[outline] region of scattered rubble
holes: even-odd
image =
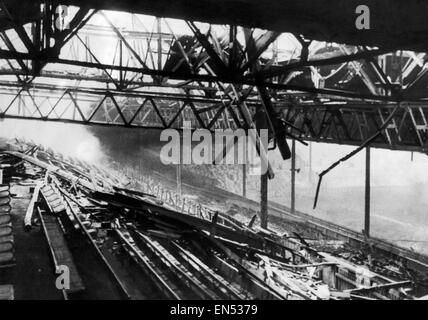
[[[390,261],[370,252],[370,248],[358,251],[343,241],[306,239],[297,232],[280,232],[255,227],[254,218],[244,224],[239,218],[239,207],[234,208],[236,214],[232,216],[191,200],[185,199],[158,184],[142,181],[135,185],[141,188],[129,188],[129,181],[116,176],[114,172],[73,159],[63,157],[32,143],[16,140],[10,150],[1,152],[0,165],[10,168],[10,180],[0,186],[0,266],[13,267],[13,236],[8,214],[11,209],[9,205],[9,184],[31,181],[32,197],[25,216],[25,228],[29,233],[34,225],[42,225],[50,247],[55,269],[65,264],[71,268],[72,287],[63,291],[66,299],[78,299],[92,290],[92,284],[85,275],[80,256],[76,257],[76,247],[84,249],[98,259],[94,266],[113,283],[112,296],[130,299],[142,298],[136,283],[128,279],[127,268],[137,268],[141,277],[149,278],[158,297],[170,299],[295,299],[299,300],[384,299],[415,299],[418,295],[416,288],[424,279],[423,274],[410,270],[400,261]],[[0,296],[11,297],[0,285]]]

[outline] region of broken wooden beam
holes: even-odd
[[[32,196],[29,205],[28,205],[24,219],[24,224],[26,232],[27,231],[31,230],[32,226],[32,219],[35,205],[38,199],[39,193],[41,188],[43,184],[42,182],[38,182],[34,188]]]
[[[362,288],[360,288],[345,290],[345,292],[356,293],[369,293],[387,289],[398,288],[413,284],[412,283],[412,281],[408,280],[404,281],[401,281],[389,283]]]
[[[55,271],[60,270],[63,265],[69,268],[70,281],[69,288],[63,290],[65,294],[79,292],[85,290],[85,287],[75,264],[71,253],[67,245],[66,240],[60,225],[56,217],[51,214],[43,213],[37,208],[40,219],[53,261],[55,267]]]
[[[68,172],[53,165],[47,164],[47,163],[36,158],[19,152],[11,151],[5,151],[4,153],[17,157],[30,163],[40,168],[47,170],[51,173],[56,175],[70,182],[74,182],[89,190],[94,190],[92,183],[88,181],[83,179],[79,179],[76,175]]]

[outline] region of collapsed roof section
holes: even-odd
[[[276,2],[259,9],[254,1],[238,2],[216,2],[215,6],[222,6],[237,15],[257,6],[261,20],[253,25],[242,19],[238,25],[220,10],[206,10],[212,19],[198,15],[186,16],[184,4],[179,1],[159,12],[162,1],[137,3],[126,1],[90,1],[79,7],[68,7],[66,29],[57,28],[58,8],[55,2],[32,3],[24,7],[33,9],[28,15],[11,1],[2,1],[0,45],[0,118],[17,118],[113,126],[153,128],[182,128],[182,121],[190,121],[193,127],[211,130],[218,128],[253,128],[256,109],[264,110],[269,118],[268,127],[270,135],[282,151],[287,150],[285,138],[360,145],[382,127],[386,127],[372,144],[377,147],[426,152],[427,134],[427,76],[425,48],[408,34],[414,27],[423,29],[424,24],[392,24],[404,11],[390,5],[391,19],[386,19],[388,34],[396,27],[403,31],[403,35],[390,38],[378,31],[354,38],[346,33],[345,14],[329,10],[340,2],[298,3]],[[327,39],[311,33],[310,23],[297,24],[301,11],[309,8],[325,17],[311,25],[320,27],[328,18],[331,25],[341,25]],[[278,29],[265,30],[263,23],[273,22],[265,14],[272,11],[272,15],[287,12],[298,19]],[[215,22],[225,21],[228,25],[212,25],[191,20],[179,20],[142,15],[146,13]],[[401,108],[387,124],[383,123],[398,102]],[[373,11],[378,12],[385,1],[372,1]],[[408,47],[398,40],[404,38],[416,46]],[[62,4],[79,5],[80,1],[66,1]],[[405,8],[416,11],[412,0]],[[243,10],[229,10],[238,6]],[[103,11],[117,9],[122,12]],[[205,5],[215,4],[207,0]]]

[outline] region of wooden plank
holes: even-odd
[[[154,267],[153,263],[138,247],[129,235],[130,234],[125,235],[122,231],[118,229],[114,229],[121,243],[124,244],[126,249],[133,253],[131,256],[143,270],[145,270],[155,283],[157,287],[171,299],[178,300],[182,300],[181,296],[179,293],[181,290],[175,286],[172,282],[168,281],[168,279],[163,273],[161,269]],[[125,236],[128,235],[129,237]]]
[[[385,289],[398,288],[411,285],[412,283],[409,279],[405,281],[393,282],[374,286],[363,288],[359,288],[355,289],[345,290],[345,292],[356,293],[356,292],[361,293],[372,293],[370,292],[385,290]]]
[[[59,213],[65,210],[65,206],[63,202],[55,190],[50,185],[46,185],[40,188],[40,190],[42,195],[46,202],[48,206],[50,211],[54,213]]]
[[[85,288],[73,260],[71,253],[68,248],[61,228],[58,222],[56,217],[50,214],[42,214],[38,208],[38,211],[46,237],[54,262],[56,270],[59,266],[64,265],[68,267],[70,272],[70,288],[64,291],[72,293],[75,292],[83,291]]]
[[[31,229],[32,223],[32,218],[34,210],[34,206],[37,201],[39,195],[40,189],[42,186],[42,182],[39,182],[35,187],[33,192],[32,197],[28,206],[25,216],[24,220],[24,224],[26,229]]]

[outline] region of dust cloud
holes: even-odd
[[[371,235],[420,252],[428,253],[428,217],[426,213],[428,206],[428,155],[414,152],[412,160],[411,152],[392,151],[371,148]],[[0,122],[0,138],[22,137],[51,148],[58,152],[97,164],[104,165],[117,161],[122,166],[150,172],[157,171],[175,179],[175,168],[161,165],[159,159],[160,143],[158,137],[159,132],[151,132],[147,130],[129,130],[121,128],[91,128],[72,124],[6,119]],[[296,209],[315,216],[348,227],[360,233],[364,225],[364,196],[365,154],[364,150],[349,160],[341,164],[324,177],[320,193],[318,206],[314,211],[312,207],[319,173],[343,156],[357,147],[312,143],[312,161],[309,161],[309,147],[297,144],[296,168],[300,169],[296,176]],[[196,167],[192,166],[184,169],[183,180],[189,183],[202,183],[206,185],[215,185],[239,194],[242,186],[241,168],[236,166],[221,169],[221,175],[215,166]],[[269,183],[269,200],[290,206],[290,161],[283,161],[276,149],[268,156],[273,162],[276,175]],[[259,179],[248,177],[247,184],[247,196],[257,201],[260,195]]]
[[[82,160],[92,163],[104,164],[107,160],[102,148],[100,140],[93,135],[86,127],[78,125],[72,124],[46,122],[10,119],[6,119],[0,122],[0,137],[5,139],[22,138],[42,145],[64,155],[76,157]]]

